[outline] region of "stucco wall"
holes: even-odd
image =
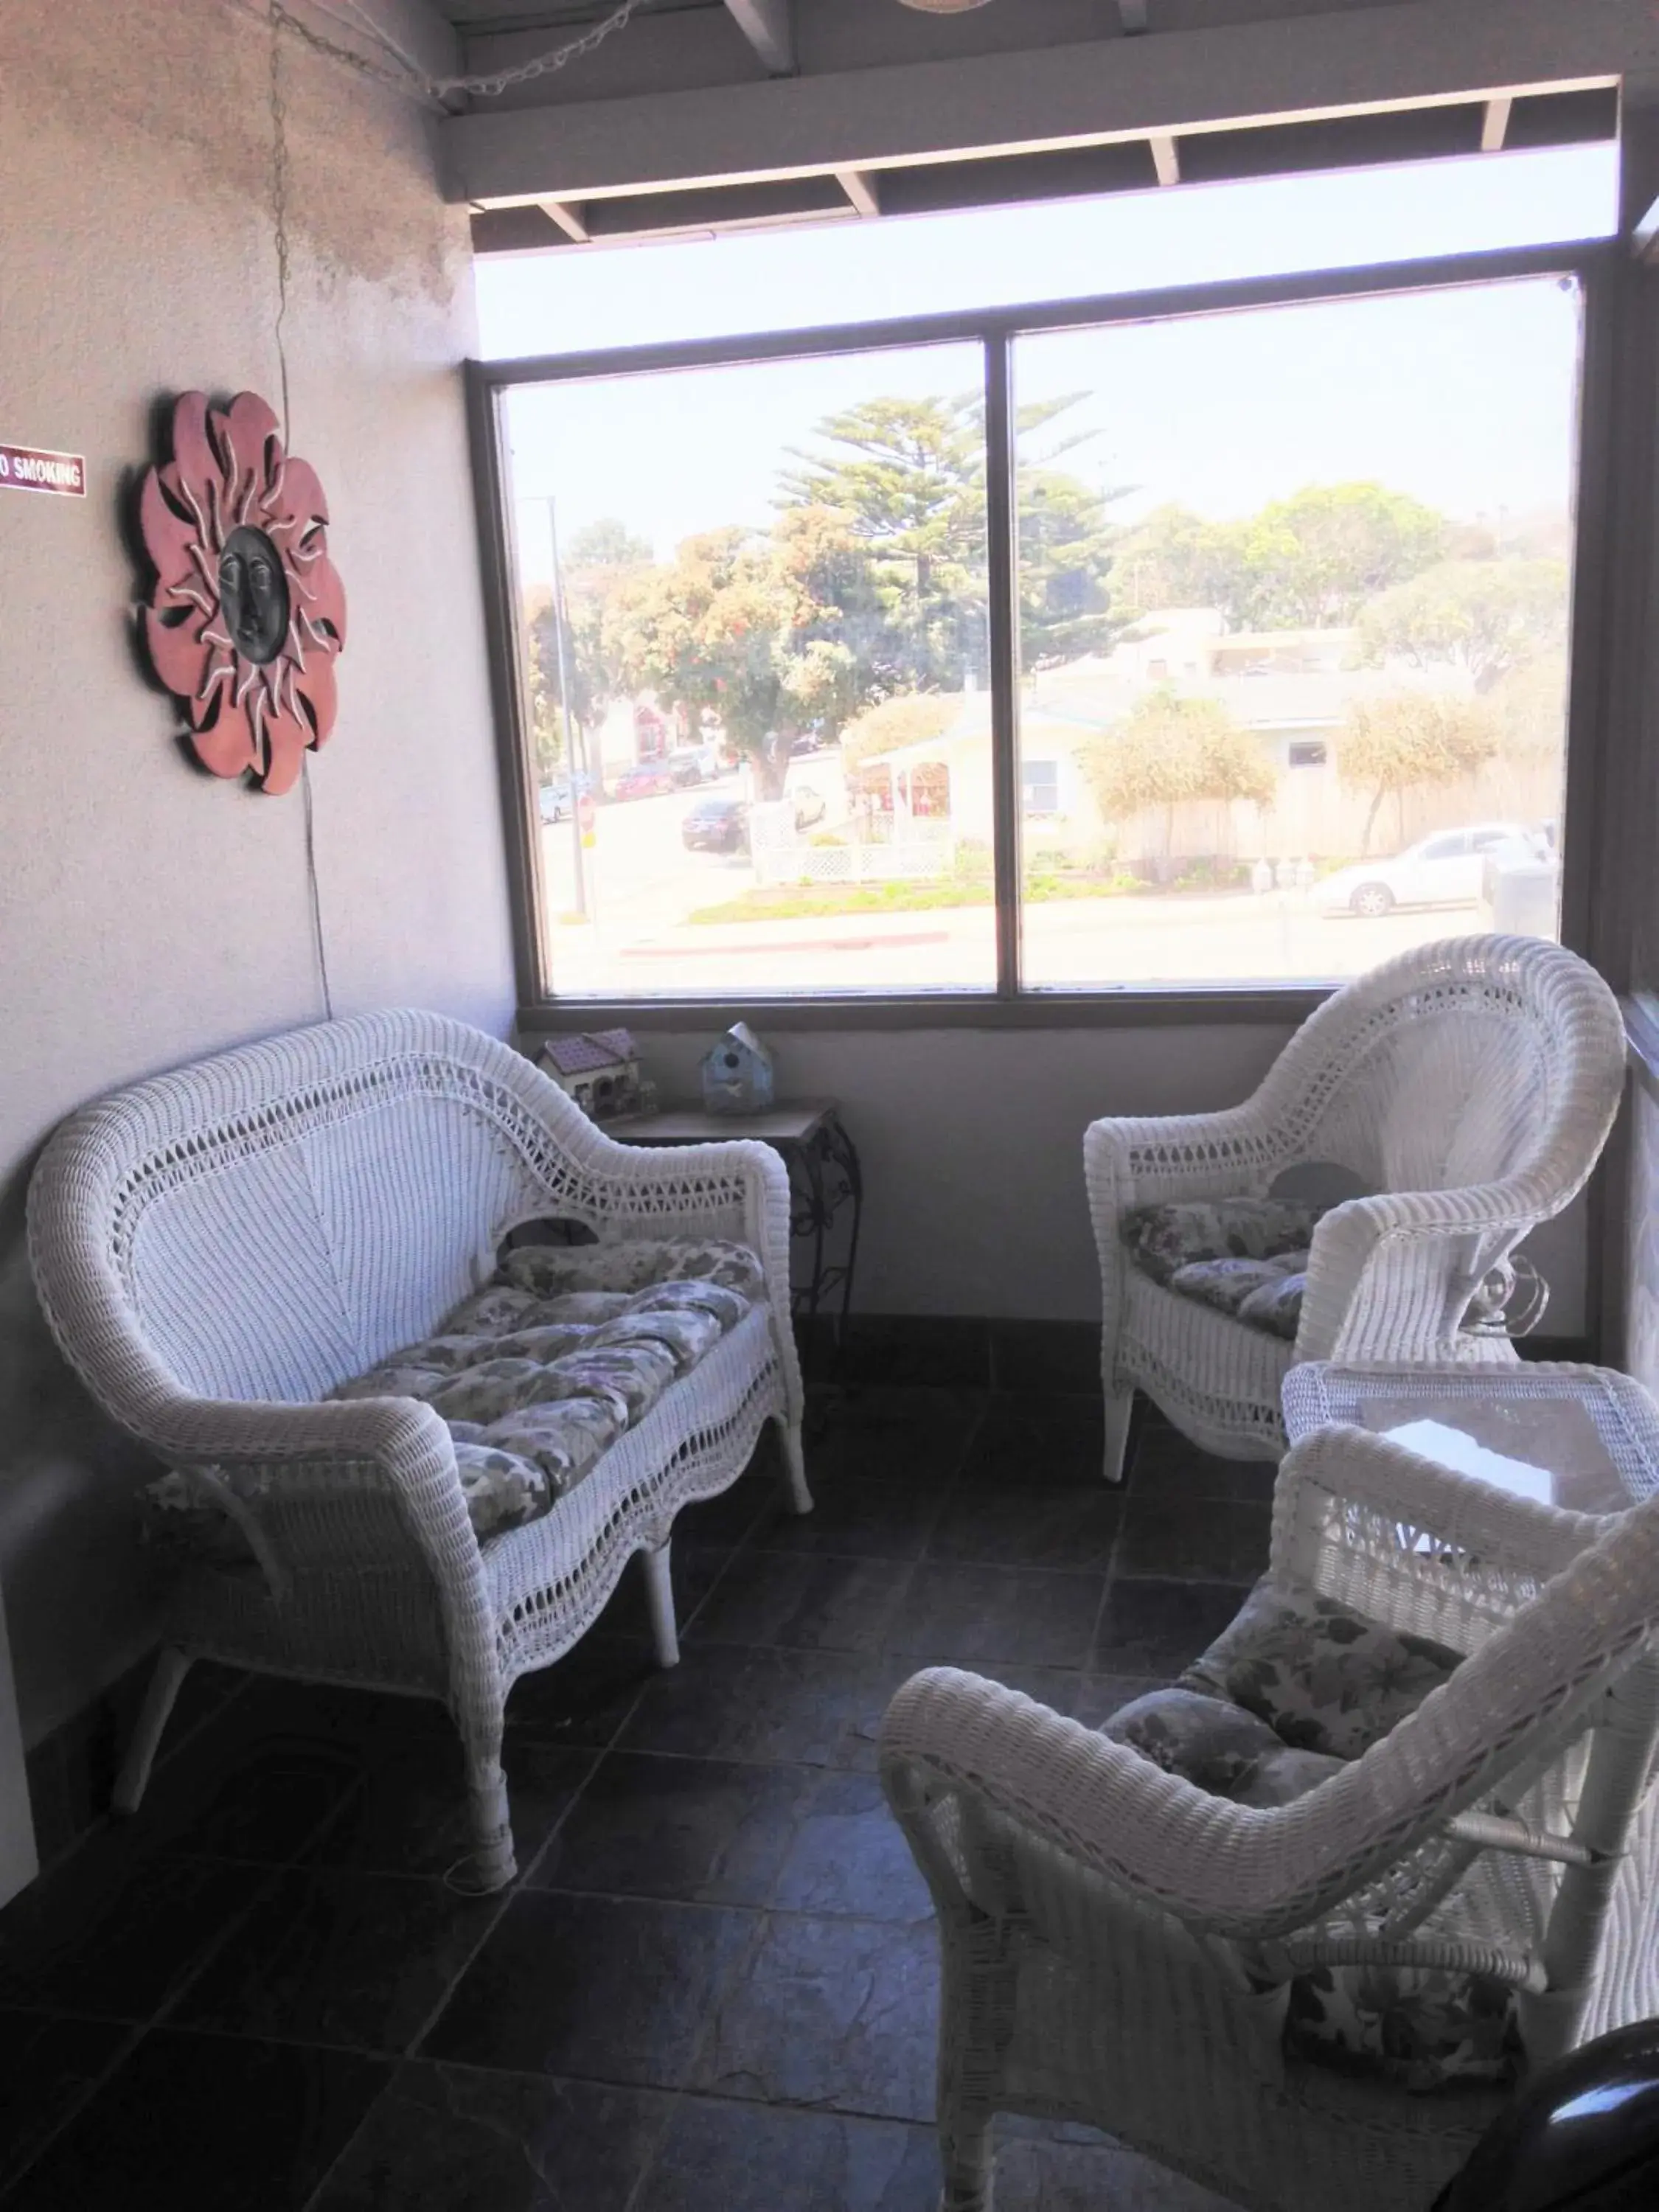
[[[66,1109],[140,1073],[322,1014],[307,884],[304,808],[202,775],[179,752],[175,710],[136,671],[129,613],[137,580],[117,523],[125,473],[148,458],[153,405],[184,387],[278,394],[270,189],[270,32],[252,11],[226,0],[127,0],[119,9],[5,0],[0,29],[0,439],[86,454],[90,495],[82,501],[0,490],[0,1563],[24,1735],[33,1741],[80,1705],[150,1639],[153,1589],[131,1522],[131,1462],[63,1374],[36,1319],[20,1240],[23,1178],[40,1140]],[[293,448],[316,465],[332,504],[331,548],[349,595],[336,736],[314,764],[317,869],[336,1010],[417,1001],[504,1030],[511,1012],[509,937],[459,363],[472,343],[465,216],[438,202],[423,122],[400,100],[285,43],[294,264],[287,328]]]

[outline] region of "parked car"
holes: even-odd
[[[703,781],[706,772],[699,751],[689,750],[676,752],[668,757],[667,765],[675,787],[682,789],[694,787]]]
[[[653,761],[641,763],[623,772],[614,787],[613,795],[617,800],[631,799],[671,793],[679,787],[672,770],[666,761]]]
[[[1526,846],[1530,836],[1524,824],[1490,823],[1434,834],[1391,858],[1361,862],[1335,872],[1316,885],[1312,897],[1316,908],[1328,914],[1346,912],[1374,919],[1399,907],[1475,905],[1481,900],[1486,856],[1517,841]]]
[[[803,784],[793,787],[785,794],[793,802],[796,830],[802,830],[823,820],[826,809],[825,800],[820,793],[810,786]]]
[[[564,777],[542,786],[539,793],[539,811],[543,823],[556,823],[568,818],[573,802],[573,789],[571,779]],[[575,793],[585,793],[591,788],[591,780],[587,775],[580,774],[574,779]]]
[[[742,800],[728,797],[710,797],[701,799],[686,812],[681,823],[682,842],[688,849],[728,853],[748,849],[748,807]]]

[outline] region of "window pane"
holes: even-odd
[[[542,854],[549,975],[556,994],[612,997],[988,988],[994,986],[982,351],[957,344],[515,388],[507,398],[526,687],[542,790]]]
[[[1576,280],[1551,276],[1027,337],[1017,344],[1024,981],[1037,987],[1339,980],[1409,945],[1470,930],[1557,933],[1582,303]],[[1034,806],[1033,767],[1056,806]]]

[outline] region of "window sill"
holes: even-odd
[[[623,1025],[639,1031],[701,1030],[737,1015],[771,1031],[884,1031],[962,1028],[986,1030],[1124,1029],[1245,1024],[1286,1029],[1298,1024],[1339,987],[1334,985],[1167,989],[1128,988],[1109,992],[1031,992],[1012,999],[990,994],[942,993],[905,996],[869,995],[619,1000],[572,999],[542,1001],[520,1007],[517,1024],[522,1036]]]

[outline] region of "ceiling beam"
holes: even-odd
[[[878,217],[881,212],[878,179],[875,175],[854,169],[843,168],[835,171],[836,179],[849,202],[860,216],[868,219]]]
[[[771,76],[793,76],[797,66],[790,0],[726,0],[726,9]]]
[[[1488,100],[1484,112],[1480,149],[1484,153],[1503,151],[1514,103],[1509,95],[1501,95]]]
[[[438,125],[448,198],[503,204],[548,197],[567,201],[678,186],[877,168],[1328,115],[1481,100],[1538,86],[1607,84],[1630,74],[1659,73],[1659,12],[1642,0],[1402,0],[1322,14],[1025,51],[1017,58],[997,54],[450,118]]]
[[[580,210],[568,203],[549,198],[543,198],[538,203],[544,214],[573,243],[586,244],[590,242],[591,234]]]

